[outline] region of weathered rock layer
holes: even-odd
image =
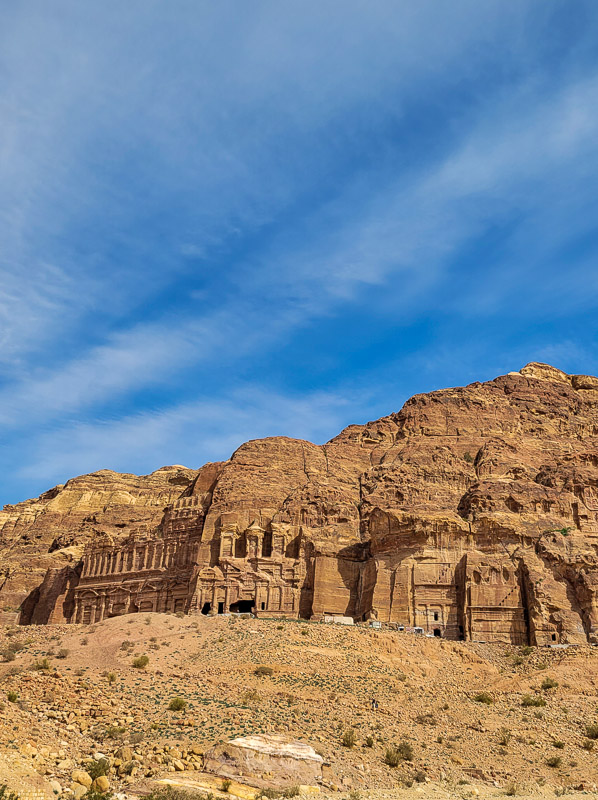
[[[4,508],[0,520],[0,595],[4,609],[19,608],[20,622],[93,621],[123,613],[168,610],[203,613],[251,610],[258,614],[315,617],[332,614],[417,626],[443,637],[533,643],[598,641],[598,378],[568,375],[549,365],[532,364],[489,382],[415,396],[397,413],[368,424],[351,426],[323,446],[282,437],[246,442],[228,461],[204,466],[199,472],[171,466],[144,477],[103,472],[75,479],[32,501]]]

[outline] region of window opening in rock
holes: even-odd
[[[265,602],[261,602],[261,610],[265,610]]]
[[[552,636],[552,641],[556,641],[556,637],[557,638],[555,633],[553,633]]]
[[[438,621],[439,617],[439,616],[438,612],[434,612],[434,621]]]
[[[439,628],[435,628],[433,632],[435,638],[436,637],[441,637],[441,631]]]

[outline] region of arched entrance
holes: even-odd
[[[202,607],[201,612],[201,614],[206,615],[210,614],[211,608],[211,603],[209,602],[205,602]]]
[[[231,604],[230,609],[231,613],[252,613],[254,606],[254,600],[240,600],[236,602]]]

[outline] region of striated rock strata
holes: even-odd
[[[0,603],[18,609],[21,623],[68,621],[87,623],[123,613],[169,610],[196,614],[251,610],[256,614],[316,618],[334,614],[421,627],[440,637],[537,644],[597,642],[598,634],[598,378],[568,375],[546,364],[530,365],[489,382],[413,396],[398,413],[364,425],[352,425],[323,446],[282,437],[251,441],[241,446],[228,461],[204,466],[198,472],[171,466],[144,477],[103,472],[75,479],[35,500],[6,508],[0,514]]]

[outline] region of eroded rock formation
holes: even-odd
[[[197,472],[174,466],[141,478],[104,472],[78,478],[34,501],[6,508],[0,516],[0,568],[8,575],[0,597],[19,601],[21,622],[71,621],[90,622],[121,613],[157,610],[212,613],[232,609],[260,614],[313,617],[335,614],[416,626],[443,637],[537,643],[598,641],[598,379],[590,376],[570,376],[549,365],[532,364],[493,381],[411,397],[400,412],[364,425],[352,425],[323,446],[281,437],[247,442],[226,462],[206,465]],[[42,582],[42,568],[52,568]]]

